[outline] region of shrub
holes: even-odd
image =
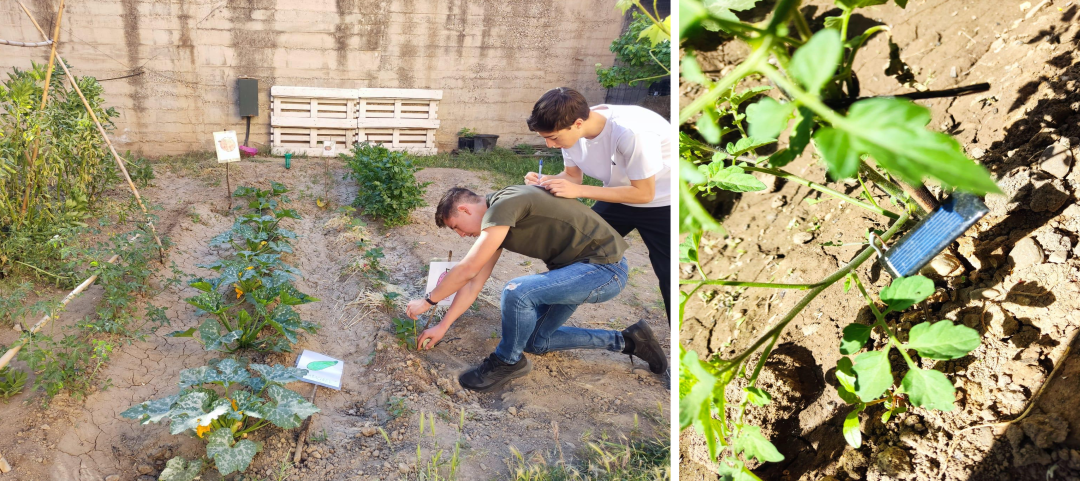
[[[407,224],[410,211],[427,204],[422,198],[429,183],[417,182],[414,174],[421,168],[414,165],[409,154],[403,152],[391,151],[379,145],[372,145],[365,142],[354,145],[352,157],[347,160],[351,172],[345,177],[355,180],[360,188],[353,205],[364,213],[383,219],[385,227],[392,227]]]

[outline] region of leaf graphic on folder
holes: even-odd
[[[332,366],[336,365],[339,361],[316,361],[307,364],[306,369],[313,371],[323,370]]]

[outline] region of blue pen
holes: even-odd
[[[538,173],[538,182],[542,179],[542,175],[543,159],[542,156],[539,160]]]

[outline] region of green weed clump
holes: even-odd
[[[262,444],[248,439],[248,434],[270,425],[285,429],[299,428],[302,422],[320,409],[284,385],[302,379],[309,370],[277,365],[249,364],[245,361],[226,358],[212,361],[209,365],[180,371],[179,393],[161,399],[145,401],[121,413],[122,417],[137,420],[144,424],[170,419],[170,434],[191,433],[206,442],[206,457],[223,476],[247,470],[254,457],[262,448]],[[189,461],[181,457],[175,457],[169,461],[161,479],[191,481],[203,471],[203,459]]]
[[[617,65],[604,69],[601,64],[597,64],[596,69],[598,80],[603,87],[611,88],[624,84],[632,86],[639,82],[651,83],[671,75],[667,67],[670,63],[671,48],[670,39],[655,43],[641,33],[652,26],[656,20],[646,11],[636,11],[632,12],[633,20],[625,32],[611,44],[610,51],[616,54]]]
[[[344,178],[355,180],[360,187],[353,206],[365,213],[382,219],[385,227],[393,227],[407,224],[411,211],[426,204],[423,198],[428,183],[417,182],[414,173],[422,168],[413,163],[413,157],[403,152],[391,151],[380,145],[372,145],[365,142],[354,145],[351,157],[345,156],[350,171]]]
[[[670,441],[666,438],[643,439],[637,438],[612,441],[605,438],[589,442],[580,454],[581,460],[574,463],[563,461],[561,451],[552,454],[550,462],[542,456],[533,456],[526,460],[521,452],[511,447],[512,458],[506,461],[514,481],[664,481],[671,479],[670,468]]]
[[[15,370],[9,366],[0,369],[0,399],[5,400],[20,393],[25,385],[27,378],[27,374],[19,370]],[[0,345],[0,352],[4,352],[7,350]]]
[[[318,325],[301,319],[293,307],[319,300],[299,291],[292,284],[299,271],[282,260],[282,255],[293,252],[292,240],[296,238],[296,234],[280,225],[284,219],[300,219],[296,210],[282,208],[289,200],[285,195],[289,190],[281,183],[271,182],[271,189],[265,190],[244,186],[237,189],[233,195],[248,200],[249,213],[240,215],[230,230],[212,239],[210,245],[231,245],[235,254],[203,266],[220,274],[215,278],[194,278],[187,283],[202,293],[185,300],[207,317],[200,326],[171,333],[172,337],[197,337],[207,350],[233,352],[242,349],[261,351],[288,352],[303,331],[315,333]]]

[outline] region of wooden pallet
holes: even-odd
[[[421,155],[434,155],[437,151],[434,144],[434,133],[441,123],[437,117],[438,102],[442,97],[442,91],[414,89],[341,89],[281,86],[272,86],[271,94],[272,153],[276,155],[287,153],[314,155],[322,155],[322,139],[334,139],[336,153],[346,152],[353,142],[366,141],[381,144],[391,150],[399,150]]]

